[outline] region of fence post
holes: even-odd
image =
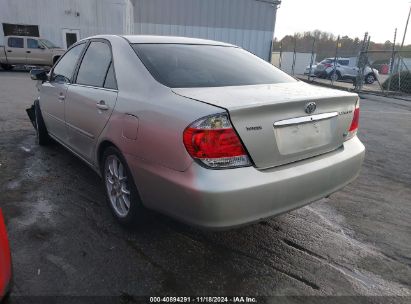
[[[292,69],[292,73],[293,77],[295,73],[294,69],[295,70],[296,53],[296,46],[297,40],[295,36],[294,39],[294,43],[293,56]]]
[[[335,84],[334,83],[334,77],[336,77],[337,73],[336,69],[338,56],[338,52],[339,46],[340,36],[337,37],[337,38],[335,54],[333,66],[333,70],[331,74],[331,85]],[[337,77],[338,78],[338,75]]]
[[[279,68],[281,71],[282,63],[282,40],[280,43],[280,47],[279,62]]]
[[[314,57],[314,53],[315,41],[316,41],[315,37],[313,38],[312,49],[311,55],[310,66],[308,76],[308,81],[312,80],[311,79],[312,65],[313,65]]]
[[[361,72],[362,64],[364,53],[364,51],[368,35],[368,32],[365,32],[361,47],[361,48],[358,60],[357,65],[358,70],[356,79],[355,84],[355,91],[360,91],[362,88],[362,81]]]
[[[396,40],[397,28],[395,28],[394,34],[394,38],[392,46],[392,52],[390,61],[389,74],[388,85],[387,90],[390,91],[391,89],[391,82],[393,74],[394,69],[395,55],[395,46]]]

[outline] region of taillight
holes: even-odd
[[[325,68],[332,67],[333,65],[329,63],[326,63],[324,64]]]
[[[206,166],[212,168],[231,168],[247,166],[251,165],[249,158],[237,134],[233,128],[227,114],[223,113],[201,118],[186,128],[183,135],[183,141],[188,153],[195,159],[199,161]]]
[[[360,108],[359,102],[360,100],[359,97],[356,103],[351,124],[348,130],[348,133],[345,139],[346,140],[353,138],[356,134],[359,127]]]

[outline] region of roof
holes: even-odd
[[[144,43],[148,44],[152,43],[159,44],[188,44],[207,45],[230,46],[235,46],[227,43],[210,40],[201,39],[184,37],[171,36],[147,35],[125,35],[121,37],[123,37],[131,43]]]

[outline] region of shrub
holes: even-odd
[[[411,93],[411,73],[407,71],[404,71],[393,75],[389,78],[385,80],[382,86],[385,90],[396,91],[400,91],[406,93]],[[390,78],[391,78],[391,84],[390,82]],[[390,88],[387,87],[390,85]]]

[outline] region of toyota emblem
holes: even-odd
[[[316,109],[316,103],[314,102],[310,102],[306,104],[305,107],[305,111],[308,115],[309,114],[313,113]]]

